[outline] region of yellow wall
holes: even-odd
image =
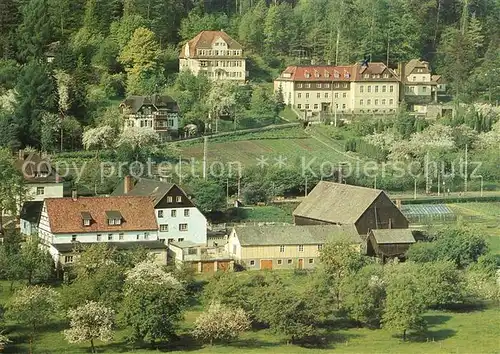
[[[277,258],[275,259],[284,258],[308,258],[319,257],[318,245],[304,245],[303,251],[301,253],[298,249],[298,245],[285,245],[285,249],[284,252],[280,252],[280,248],[279,244],[274,246],[243,246],[241,249],[241,259],[261,259],[270,258],[268,259]]]

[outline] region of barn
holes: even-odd
[[[380,258],[384,262],[388,259],[396,258],[401,259],[405,259],[405,254],[408,250],[410,246],[416,242],[411,229],[377,229],[369,231],[367,242],[367,255]]]

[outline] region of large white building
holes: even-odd
[[[122,182],[116,187],[112,194],[114,195],[145,196],[151,198],[154,204],[156,219],[158,226],[158,238],[169,243],[176,242],[189,241],[196,244],[207,244],[207,222],[206,218],[194,204],[183,190],[177,185],[146,178],[134,179],[130,176],[126,176]]]
[[[229,80],[239,82],[245,82],[247,75],[245,58],[243,54],[243,47],[223,31],[202,31],[195,37],[186,43],[182,48],[179,57],[179,71],[183,71],[190,70],[195,76],[204,75],[213,80]]]
[[[349,66],[288,66],[274,82],[275,91],[282,90],[284,102],[298,110],[309,114],[322,112],[343,114],[362,113],[384,113],[395,112],[399,104],[399,90],[400,80],[394,71],[382,63],[370,63],[366,65],[357,64]]]
[[[75,261],[75,251],[78,247],[98,243],[106,243],[121,248],[128,248],[136,246],[142,246],[150,250],[155,255],[158,262],[166,265],[167,256],[165,243],[159,240],[158,230],[153,203],[151,199],[147,197],[130,196],[108,197],[77,197],[75,192],[72,197],[64,198],[48,198],[44,201],[39,221],[38,234],[42,242],[48,249],[56,264],[64,265]]]

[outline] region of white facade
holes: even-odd
[[[183,241],[190,241],[199,244],[206,244],[207,240],[207,221],[204,215],[195,207],[186,207],[182,208],[175,208],[155,209],[157,221],[159,229],[158,234],[158,238],[171,242],[172,241],[182,242]]]
[[[34,201],[42,201],[46,198],[58,198],[63,197],[63,183],[27,183],[26,186],[28,190],[27,195],[27,200]]]

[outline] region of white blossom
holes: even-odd
[[[237,338],[240,333],[250,328],[250,321],[248,315],[240,308],[235,309],[221,305],[218,301],[211,304],[207,311],[201,314],[195,321],[195,327],[192,334],[201,341],[211,343],[214,341],[228,341]]]
[[[118,140],[117,145],[118,146],[125,144],[129,145],[134,148],[140,148],[157,143],[159,141],[159,137],[157,133],[153,130],[148,128],[135,127],[131,127],[123,130]]]
[[[114,138],[114,133],[113,129],[109,126],[102,126],[95,128],[91,128],[84,131],[82,139],[83,144],[86,150],[92,149],[93,148],[102,149],[111,148]]]
[[[74,309],[70,309],[68,312],[68,316],[70,319],[70,327],[72,328],[63,331],[66,340],[70,343],[78,343],[91,341],[98,339],[104,342],[110,341],[113,337],[114,311],[111,309],[98,302],[88,301],[87,303]]]
[[[163,285],[169,285],[175,287],[179,287],[182,285],[178,280],[174,278],[172,274],[167,272],[163,270],[161,266],[152,261],[147,260],[142,262],[141,262],[131,269],[126,272],[126,283],[130,285],[152,284]]]

